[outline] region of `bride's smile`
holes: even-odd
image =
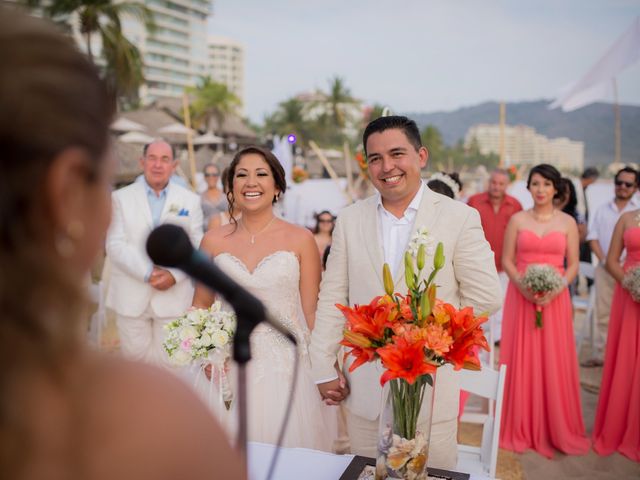
[[[245,154],[238,163],[233,181],[233,193],[238,205],[241,210],[255,211],[259,211],[270,208],[279,191],[275,184],[275,180],[267,162],[259,154]]]

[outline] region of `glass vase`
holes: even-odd
[[[410,384],[404,379],[396,379],[390,380],[384,394],[378,434],[378,455],[376,461],[376,480],[391,479],[424,480],[428,478],[427,471],[433,403],[433,397],[435,382],[435,374],[427,374],[417,378],[414,383]]]

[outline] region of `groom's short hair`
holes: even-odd
[[[365,129],[363,135],[363,145],[365,152],[365,156],[367,153],[367,141],[370,135],[374,133],[379,133],[391,129],[398,129],[402,130],[409,141],[417,151],[422,147],[422,144],[419,130],[415,122],[407,117],[403,116],[387,116],[383,117],[380,117],[370,122]]]

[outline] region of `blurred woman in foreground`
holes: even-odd
[[[88,313],[84,285],[91,265],[103,244],[111,213],[110,183],[114,163],[109,150],[108,131],[114,108],[94,66],[75,47],[72,41],[44,22],[0,8],[0,196],[0,420],[0,469],[3,477],[15,479],[32,478],[96,479],[101,478],[170,479],[181,478],[244,478],[242,467],[213,418],[187,387],[172,375],[151,367],[91,353],[85,346],[82,318]]]

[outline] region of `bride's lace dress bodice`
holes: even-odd
[[[215,264],[240,285],[262,301],[273,317],[292,332],[297,339],[300,364],[294,400],[290,410],[286,410],[286,399],[292,385],[296,350],[292,344],[266,323],[259,324],[251,334],[251,360],[247,365],[248,409],[248,433],[250,441],[276,443],[281,424],[286,412],[290,417],[283,445],[289,447],[299,447],[330,451],[335,434],[336,419],[334,408],[323,405],[317,389],[309,374],[310,365],[307,350],[309,332],[303,316],[300,301],[300,266],[298,257],[291,251],[280,250],[264,257],[251,272],[239,258],[229,253],[221,253],[214,257]],[[206,395],[206,391],[201,394],[206,398],[215,414],[232,435],[235,429],[236,407],[235,401],[229,411],[225,410],[217,395]],[[210,383],[206,383],[205,388],[212,389]],[[232,366],[230,377],[235,378]]]
[[[257,265],[253,271],[249,271],[245,264],[238,258],[226,252],[215,256],[215,263],[228,275],[262,302],[273,317],[294,334],[298,341],[298,350],[306,359],[309,332],[301,311],[299,287],[300,275],[299,261],[294,252],[281,250],[264,257]],[[265,322],[256,327],[251,336],[252,356],[256,359],[270,358],[270,368],[285,366],[292,352],[292,348],[286,339]],[[263,371],[255,373],[266,373]],[[281,359],[282,363],[276,360]]]

